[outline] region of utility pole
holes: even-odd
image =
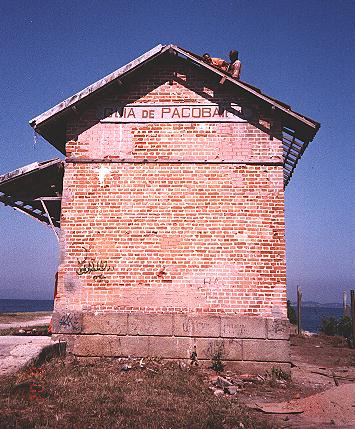
[[[350,307],[347,303],[347,292],[345,291],[343,291],[343,316],[346,317],[351,317],[351,311]]]
[[[343,314],[344,318],[346,316],[347,302],[347,295],[346,291],[343,291]]]
[[[350,293],[351,295],[351,309],[352,327],[352,347],[355,348],[355,291],[353,290],[352,289]]]
[[[302,331],[301,326],[301,311],[302,293],[301,289],[298,285],[297,287],[297,329],[298,335],[300,335]]]

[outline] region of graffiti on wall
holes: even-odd
[[[104,273],[111,271],[113,271],[113,267],[109,264],[107,260],[103,260],[99,259],[100,260],[88,259],[88,251],[84,246],[83,248],[85,251],[85,255],[83,259],[77,259],[78,267],[75,272],[80,276],[87,274],[93,273],[93,279],[99,281],[107,281]]]
[[[75,313],[66,313],[61,316],[59,320],[59,327],[62,328],[69,330],[74,330],[79,329],[80,325],[80,322],[77,317]]]

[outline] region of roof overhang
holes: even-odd
[[[238,89],[246,96],[254,100],[263,108],[280,121],[282,126],[284,150],[284,183],[287,185],[299,160],[310,141],[312,141],[320,126],[319,123],[293,110],[288,105],[265,94],[259,89],[247,83],[234,78],[226,72],[204,62],[200,56],[172,44],[164,45],[160,44],[131,62],[63,101],[30,121],[30,126],[65,155],[65,151],[66,135],[65,137],[66,122],[78,113],[85,104],[92,102],[94,98],[99,96],[114,85],[123,85],[126,77],[148,63],[163,55],[177,55],[221,77],[221,81],[226,82]]]
[[[36,132],[41,135],[50,143],[65,155],[65,148],[66,138],[65,133],[66,129],[65,124],[70,118],[76,115],[78,111],[84,105],[88,104],[95,98],[101,95],[102,92],[107,90],[118,83],[119,80],[135,71],[145,64],[168,51],[171,45],[164,46],[160,44],[129,63],[70,97],[38,116],[34,118],[29,122]]]
[[[63,187],[63,169],[64,162],[59,159],[52,159],[52,160],[41,162],[36,162],[0,176],[0,202],[12,207],[17,210],[53,227],[60,227],[61,200]]]

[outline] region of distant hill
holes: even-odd
[[[330,308],[342,308],[344,304],[340,303],[320,303],[313,301],[302,301],[302,307],[311,307]],[[296,306],[297,304],[297,302],[292,302],[292,306]]]

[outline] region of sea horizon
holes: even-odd
[[[12,299],[0,299],[0,313],[25,312],[49,311],[53,311],[54,299],[49,300],[41,299],[16,299],[10,298]]]
[[[331,303],[328,308],[326,304],[314,303],[317,305],[311,306],[306,304],[302,305],[301,322],[301,326],[303,330],[316,333],[320,330],[322,319],[332,317],[339,318],[343,316],[343,308],[335,303]],[[0,313],[32,312],[43,311],[53,311],[54,300],[36,299],[38,300],[30,299],[0,299]],[[291,305],[295,308],[294,304]]]

